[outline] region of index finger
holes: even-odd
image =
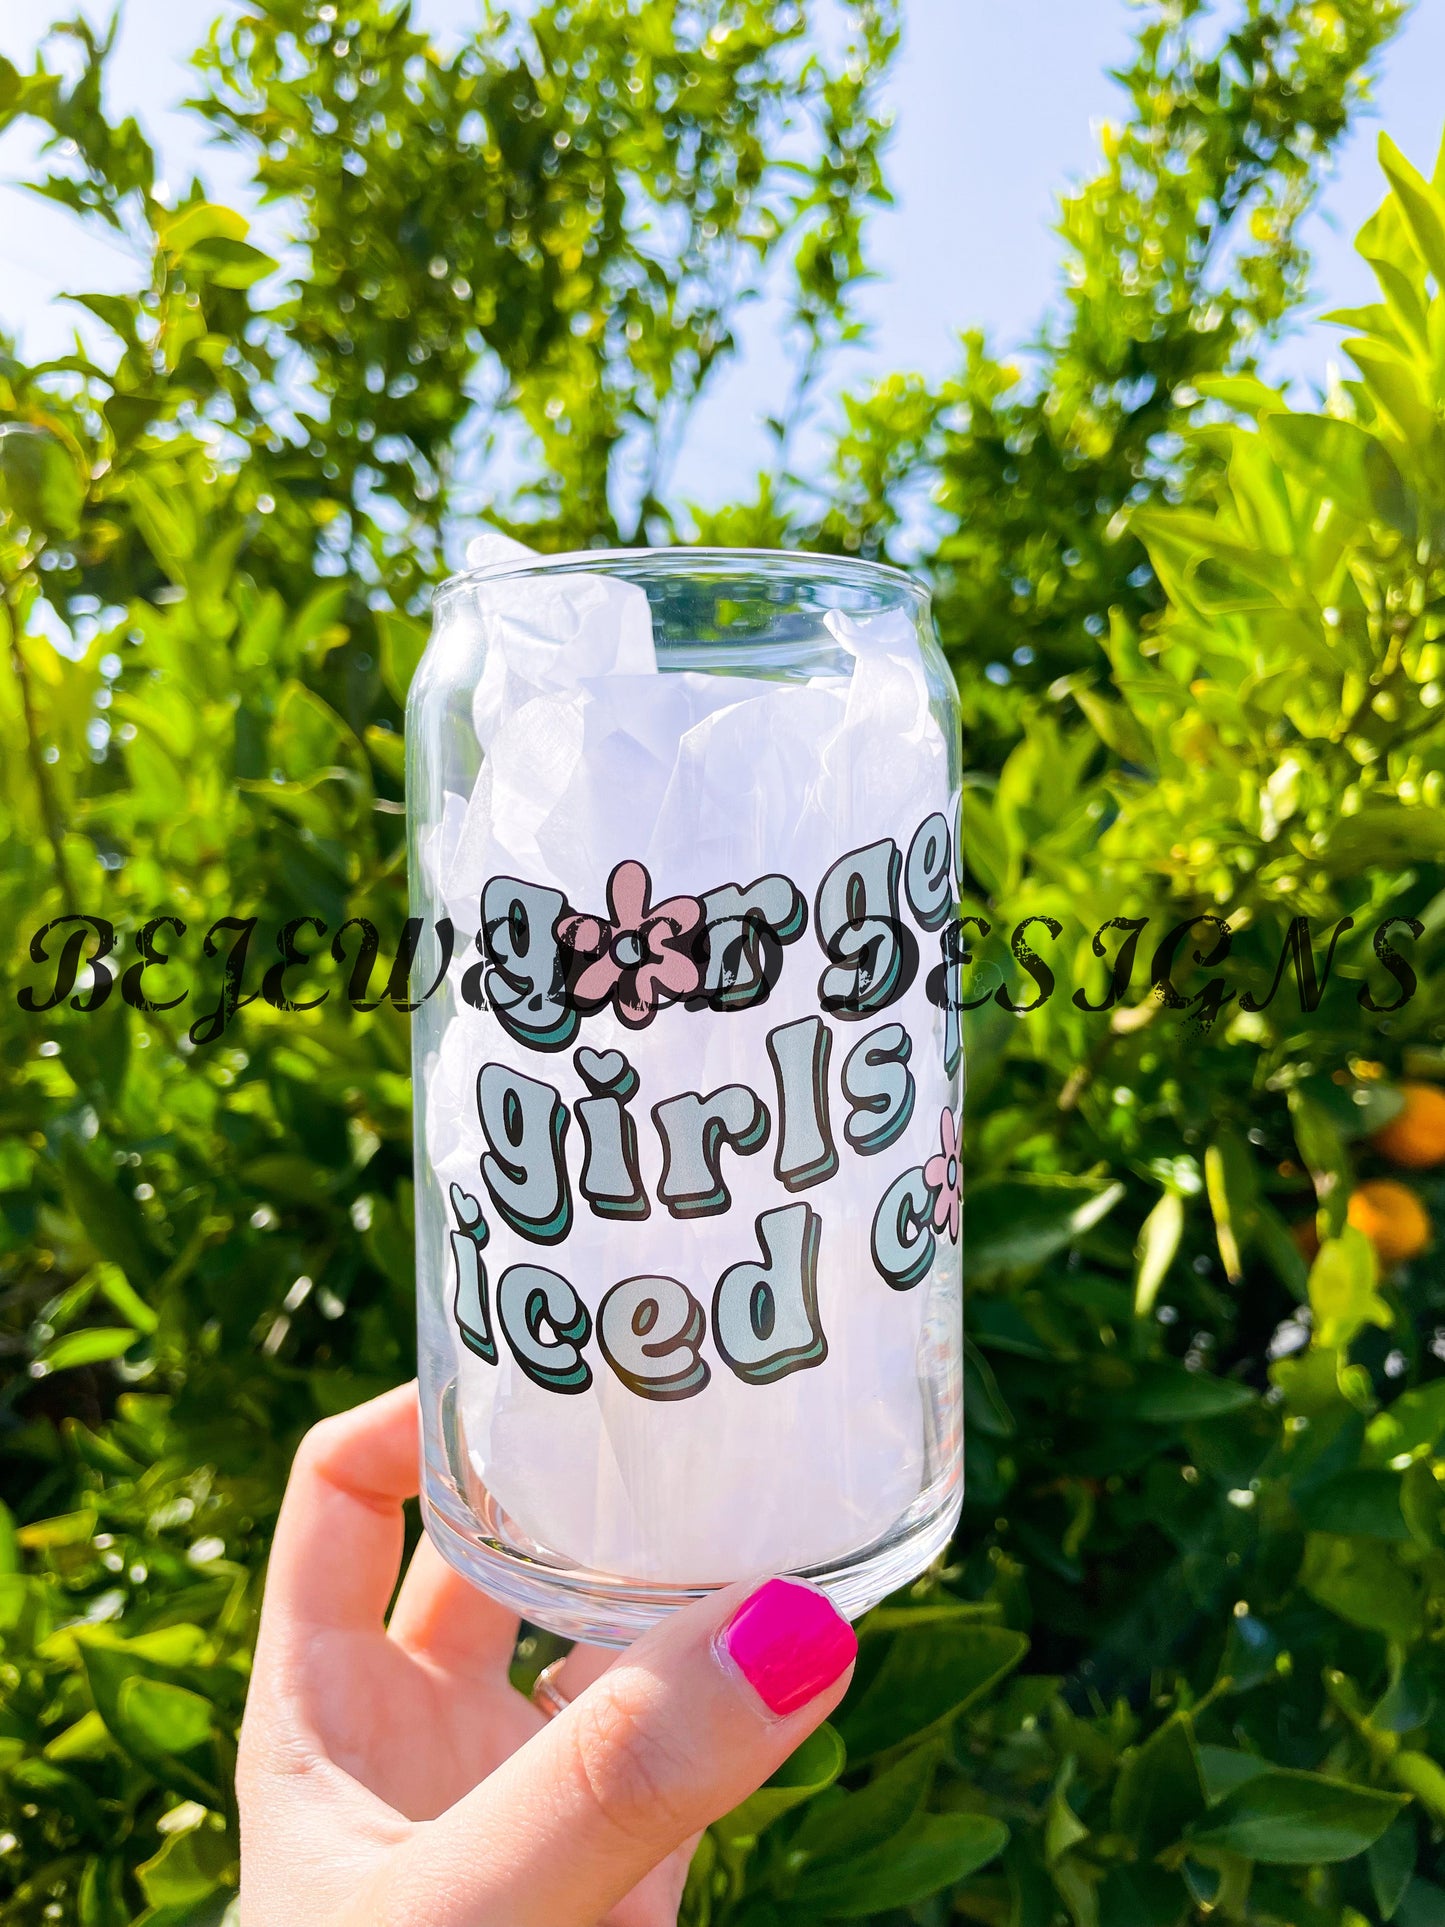
[[[419,1491],[418,1389],[413,1382],[318,1424],[301,1440],[277,1522],[266,1582],[262,1621],[304,1633],[319,1629],[382,1631],[386,1609],[396,1584],[404,1542],[403,1502]]]

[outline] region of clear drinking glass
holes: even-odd
[[[417,1272],[425,1524],[449,1562],[535,1623],[582,1640],[623,1645],[673,1607],[719,1585],[780,1570],[806,1575],[854,1617],[921,1570],[947,1543],[961,1507],[960,1045],[955,975],[960,745],[956,688],[934,637],[926,592],[902,572],[857,561],[788,553],[679,549],[509,558],[446,583],[407,710],[412,915],[456,932],[451,967],[414,1015]]]

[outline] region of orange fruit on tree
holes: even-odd
[[[1369,1180],[1358,1186],[1351,1195],[1347,1209],[1347,1221],[1369,1238],[1382,1265],[1390,1266],[1406,1261],[1426,1248],[1431,1241],[1432,1229],[1429,1213],[1414,1192],[1397,1180]]]
[[[1379,1153],[1398,1165],[1412,1169],[1423,1169],[1445,1162],[1445,1091],[1434,1085],[1422,1083],[1403,1083],[1398,1087],[1404,1099],[1402,1109],[1372,1137],[1372,1144]]]

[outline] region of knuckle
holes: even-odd
[[[304,1435],[297,1449],[291,1472],[292,1481],[325,1485],[342,1491],[355,1498],[372,1503],[377,1501],[357,1480],[353,1460],[354,1429],[348,1422],[350,1414],[341,1414],[321,1420]]]
[[[669,1836],[683,1837],[696,1824],[689,1795],[690,1763],[685,1748],[658,1715],[644,1691],[623,1677],[608,1681],[606,1689],[585,1695],[574,1704],[569,1725],[574,1767],[581,1785],[608,1829],[631,1842],[655,1843]]]
[[[292,1727],[252,1717],[249,1708],[238,1737],[235,1778],[238,1806],[260,1805],[277,1782],[300,1779],[316,1774],[323,1757],[313,1737]]]
[[[358,1452],[358,1429],[355,1412],[345,1412],[320,1420],[302,1437],[292,1464],[291,1479],[328,1486],[380,1511],[389,1513],[397,1508],[388,1493],[373,1489],[366,1476],[366,1454]]]
[[[295,1456],[295,1467],[317,1472],[323,1471],[336,1464],[343,1455],[343,1445],[346,1433],[345,1415],[335,1415],[318,1421],[302,1437]]]

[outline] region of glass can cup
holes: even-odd
[[[444,584],[406,714],[411,912],[446,960],[413,1013],[419,1357],[426,1529],[450,1563],[536,1624],[597,1644],[625,1644],[666,1612],[713,1587],[777,1571],[804,1574],[853,1617],[921,1571],[951,1537],[962,1500],[961,1117],[963,1071],[957,995],[960,753],[957,695],[921,587],[901,571],[858,561],[788,553],[677,549],[538,557],[523,550]]]

